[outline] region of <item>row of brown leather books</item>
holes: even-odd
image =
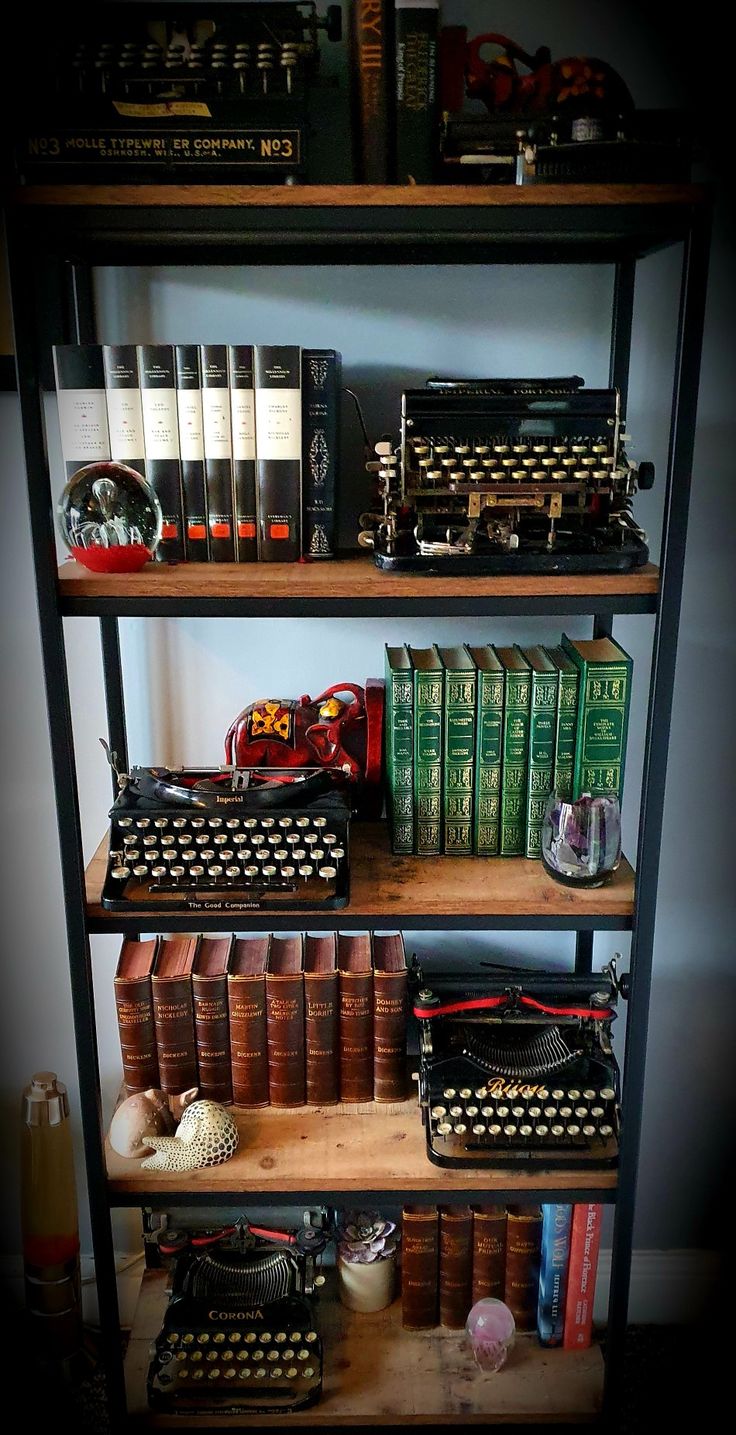
[[[407,967],[401,934],[327,934],[321,935],[229,937],[192,936],[123,941],[115,978],[115,994],[126,1094],[156,1087],[175,1095],[197,1086],[200,1097],[252,1107],[400,1101],[406,1097]]]
[[[472,1306],[485,1296],[503,1300],[513,1314],[517,1330],[532,1330],[536,1328],[542,1227],[541,1206],[409,1206],[403,1207],[401,1257],[402,1324],[408,1329],[427,1329],[439,1324],[452,1328],[463,1328]]]

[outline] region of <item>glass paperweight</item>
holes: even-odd
[[[129,572],[138,570],[153,557],[161,536],[162,514],[157,496],[143,477],[127,465],[117,462],[106,461],[92,463],[81,468],[70,478],[61,496],[58,513],[62,536],[73,557],[86,567],[97,572]]]
[[[575,801],[565,801],[553,793],[547,801],[541,836],[541,857],[546,871],[555,879],[570,886],[598,887],[602,885],[618,867],[621,854],[621,823],[619,802],[616,796],[593,796],[585,794]]]
[[[481,1370],[489,1372],[498,1372],[505,1363],[515,1337],[515,1322],[511,1310],[500,1299],[485,1297],[474,1304],[466,1320],[465,1328],[471,1344],[475,1361]]]

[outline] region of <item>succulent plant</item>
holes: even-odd
[[[400,1237],[395,1224],[384,1219],[379,1212],[371,1210],[348,1210],[340,1213],[337,1229],[338,1252],[341,1258],[349,1263],[366,1264],[389,1258],[396,1250]]]

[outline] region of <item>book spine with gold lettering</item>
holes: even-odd
[[[439,855],[441,851],[443,776],[443,706],[444,670],[436,649],[419,649],[411,647],[409,651],[414,669],[414,782],[416,817],[416,853],[421,856]]]
[[[238,961],[247,942],[242,939],[235,946],[234,959],[228,972],[228,1007],[233,1099],[236,1104],[251,1107],[261,1107],[269,1104],[269,1076],[267,1046],[265,973],[267,945],[260,961],[255,960],[250,963],[251,969],[244,972],[238,969]]]
[[[393,935],[375,934],[373,940],[374,963],[373,986],[374,1097],[377,1102],[403,1101],[407,1094],[407,1034],[408,976],[402,934]]]
[[[305,944],[304,1000],[305,1004],[305,1062],[306,1100],[308,1105],[321,1105],[334,1104],[339,1100],[339,998],[335,935],[331,933],[320,936],[306,936]]]
[[[473,850],[473,802],[477,674],[475,664],[464,647],[440,647],[438,651],[444,667],[443,739],[444,759],[442,849],[447,855],[470,855]]]
[[[373,1100],[373,975],[370,936],[341,934],[338,939],[340,1100],[348,1103],[369,1102]]]
[[[484,1298],[504,1299],[507,1218],[505,1206],[489,1205],[473,1207],[472,1303]]]
[[[176,938],[163,938],[152,975],[152,993],[158,1057],[160,1087],[166,1094],[179,1094],[199,1085],[198,1079],[191,971],[196,939],[191,940],[192,953],[187,969],[170,976],[160,975],[167,944],[177,942]]]
[[[402,1326],[411,1330],[431,1329],[438,1324],[439,1213],[436,1207],[408,1205],[402,1209],[401,1276]]]
[[[273,960],[270,954],[266,977],[266,1015],[270,1104],[289,1107],[305,1105],[306,1097],[305,1072],[304,980],[301,960],[298,970],[283,970],[285,963]],[[278,938],[274,936],[271,940],[271,953],[277,948],[302,939]]]
[[[386,183],[393,179],[393,102],[394,88],[393,21],[393,0],[353,0],[352,56],[353,98],[356,178],[367,183]]]
[[[439,18],[439,0],[395,0],[396,116],[397,183],[431,183],[436,176],[439,131],[438,122],[437,50]]]
[[[509,1206],[507,1214],[506,1262],[503,1299],[513,1314],[517,1330],[530,1331],[535,1329],[537,1316],[542,1218],[541,1206]]]
[[[440,1324],[455,1329],[463,1328],[472,1304],[472,1278],[473,1218],[471,1208],[467,1206],[440,1207],[439,1218],[439,1302]]]

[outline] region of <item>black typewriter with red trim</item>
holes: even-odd
[[[619,993],[626,987],[617,980],[614,962],[597,975],[539,974],[516,968],[493,968],[460,988],[458,975],[432,974],[425,983],[418,965],[413,968],[413,1011],[420,1028],[419,1097],[426,1134],[427,1155],[434,1164],[451,1167],[514,1166],[554,1169],[616,1165],[618,1153],[620,1077],[610,1038]]]
[[[241,1220],[216,1232],[198,1233],[164,1231],[157,1244],[162,1257],[173,1258],[173,1280],[163,1324],[152,1346],[147,1381],[148,1404],[164,1413],[236,1414],[241,1413],[286,1414],[309,1407],[321,1397],[324,1352],[316,1318],[315,1289],[322,1284],[318,1261],[328,1241],[324,1231],[307,1224],[295,1232],[266,1229]]]

